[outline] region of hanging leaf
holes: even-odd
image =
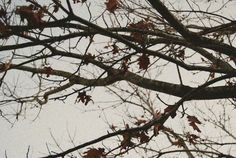
[[[129,24],[129,28],[138,29],[141,31],[145,31],[146,29],[146,31],[151,29],[155,27],[154,26],[151,22],[150,23],[148,19],[144,20],[142,20],[136,23],[133,23]],[[133,40],[138,43],[142,45],[146,45],[147,39],[147,34],[143,34],[145,33],[134,31],[136,32],[132,32],[131,34],[131,37],[133,37]]]
[[[121,71],[122,69],[123,73],[126,73],[128,71],[129,65],[129,61],[131,61],[131,56],[126,56],[122,61],[121,66]]]
[[[202,124],[201,123],[197,118],[198,117],[188,115],[187,118],[189,122],[193,122],[198,124]]]
[[[201,124],[201,122],[194,116],[192,116],[188,115],[187,118],[189,122],[189,125],[192,126],[193,129],[199,132],[201,132],[201,131],[196,124]]]
[[[52,75],[53,69],[49,66],[45,66],[43,72],[46,73],[46,77],[50,77],[51,73]]]
[[[109,1],[105,3],[106,5],[106,11],[107,9],[110,13],[114,13],[115,10],[119,8],[120,4],[119,5],[119,0],[107,0]]]
[[[154,24],[148,21],[150,20],[146,19],[144,20],[142,20],[136,23],[133,23],[129,24],[129,28],[133,28],[143,30],[149,30],[154,28]]]
[[[141,143],[146,143],[150,141],[148,140],[150,140],[148,135],[144,132],[142,132],[139,134],[140,142]]]
[[[200,134],[201,131],[196,124],[197,123],[191,122],[188,124],[193,127],[193,129],[199,132]]]
[[[131,32],[131,37],[133,37],[133,40],[138,43],[140,44],[144,44],[146,40],[147,35],[146,37],[145,34],[142,34],[137,32],[133,32],[132,34]]]
[[[197,139],[200,137],[194,134],[187,133],[187,138],[190,144],[191,146],[191,144],[195,144]]]
[[[81,92],[79,92],[77,97],[76,102],[80,102],[80,101],[86,105],[91,101],[93,102],[93,100],[92,100],[90,95],[87,95],[85,91]]]
[[[90,148],[88,151],[84,152],[84,154],[83,158],[106,158],[105,153],[104,154],[105,149],[103,148],[97,148],[99,149],[94,148]]]
[[[140,69],[147,70],[148,66],[150,63],[149,57],[144,53],[143,52],[142,57],[141,55],[138,59],[138,64]]]
[[[84,55],[84,59],[82,63],[83,64],[88,65],[91,60],[95,59],[95,55],[90,54],[92,53],[86,53],[88,54]]]
[[[123,136],[123,140],[121,142],[121,149],[126,149],[130,147],[133,147],[135,144],[131,141],[132,137],[132,134],[128,132],[125,133],[121,136]]]
[[[44,22],[42,19],[43,15],[44,17],[44,12],[41,8],[39,9],[33,5],[32,4],[28,6],[21,6],[17,7],[15,13],[19,15],[21,19],[22,23],[26,19],[28,23],[28,25],[36,25],[40,24]],[[46,9],[45,5],[43,8]]]
[[[119,47],[115,44],[113,44],[112,47],[113,48],[112,51],[114,55],[118,53],[119,53]]]

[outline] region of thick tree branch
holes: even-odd
[[[157,92],[160,92],[179,97],[183,97],[187,93],[190,91],[195,89],[196,88],[192,87],[176,84],[145,78],[138,75],[134,73],[128,71],[123,74],[125,72],[111,68],[113,75],[110,75],[104,78],[96,79],[88,79],[81,77],[77,75],[71,75],[73,74],[68,72],[57,70],[53,70],[50,75],[54,75],[66,78],[70,78],[70,79],[74,84],[78,84],[86,86],[90,86],[94,87],[99,86],[107,86],[119,81],[125,80],[143,88],[153,90]],[[236,98],[236,86],[218,86],[216,87],[208,87],[201,90],[197,93],[190,99],[194,100],[202,100],[215,99],[232,98]],[[15,67],[15,69],[36,73],[46,74],[45,70],[43,69],[39,69],[26,66],[17,66],[19,67]],[[236,77],[236,75],[231,74],[233,75],[230,76],[235,77]],[[11,65],[12,68],[15,65]]]
[[[118,28],[105,29],[98,27],[103,30],[102,36],[103,35],[108,36],[111,34],[113,34],[114,38],[120,40],[129,46],[137,51],[141,51],[140,52],[144,51],[149,54],[151,54],[155,56],[157,56],[165,60],[172,62],[181,66],[188,70],[194,70],[194,68],[190,66],[185,65],[185,64],[174,59],[157,52],[153,53],[155,52],[151,50],[144,50],[128,41],[132,39],[130,36],[125,36],[123,35],[121,36],[114,34],[113,31],[117,32],[122,31],[120,32],[125,31],[132,32],[134,31],[142,33],[146,33],[151,35],[160,36],[164,38],[158,38],[154,40],[150,38],[150,44],[159,43],[157,42],[162,42],[166,44],[175,43],[175,44],[184,45],[198,52],[205,57],[210,60],[216,65],[221,67],[224,69],[232,70],[232,67],[228,64],[216,58],[212,55],[203,49],[197,47],[188,42],[181,38],[176,36],[170,35],[156,31],[144,31],[136,29]],[[85,37],[91,35],[93,35],[99,33],[99,31],[91,30],[89,30],[89,28],[78,25],[79,29],[80,28],[87,31],[81,32],[76,32],[61,36],[57,36],[46,39],[40,40],[29,36],[25,36],[28,39],[32,40],[32,42],[23,43],[23,44],[13,45],[1,46],[0,51],[7,50],[23,48],[31,46],[42,45],[49,43],[59,42],[63,40],[66,40],[78,37]],[[76,25],[74,24],[68,24],[70,23],[64,25],[73,25],[70,27],[76,27]],[[67,22],[69,20],[64,18],[63,22]],[[51,23],[54,25],[47,25],[50,26],[54,26],[55,24],[56,23]],[[19,34],[19,36],[23,36],[24,35]],[[205,70],[204,67],[203,69],[199,69],[201,70]],[[89,23],[91,22],[86,22]]]
[[[217,51],[221,53],[225,54],[229,56],[236,56],[236,48],[221,42],[214,40],[208,38],[202,37],[195,33],[190,31],[174,16],[160,0],[148,0],[149,2],[153,7],[153,8],[157,10],[168,23],[182,35],[185,39],[191,43],[196,44],[194,45],[200,46]]]

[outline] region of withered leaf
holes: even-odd
[[[141,55],[138,59],[138,64],[140,69],[147,70],[148,66],[150,63],[149,57],[144,53],[143,52],[142,57]]]
[[[79,92],[77,97],[77,101],[75,102],[80,102],[80,101],[86,105],[91,101],[93,102],[93,100],[92,100],[90,95],[87,95],[85,91],[81,92]]]
[[[46,66],[45,68],[44,66],[44,73],[46,73],[46,77],[48,77],[52,74],[53,70],[50,66]]]
[[[198,117],[188,115],[187,118],[189,122],[192,122],[200,124],[202,123],[196,118]]]
[[[90,148],[88,151],[84,152],[85,156],[84,154],[83,158],[106,158],[105,155],[104,151],[106,150],[103,148],[97,148],[99,149],[94,148]]]
[[[197,139],[200,137],[194,134],[187,133],[187,138],[190,144],[191,146],[191,144],[195,144],[196,140]]]
[[[144,143],[149,142],[149,137],[145,132],[141,132],[139,136],[140,140],[140,143]]]
[[[120,3],[119,5],[119,0],[109,0],[105,3],[106,5],[106,10],[110,11],[108,12],[114,13],[117,8],[118,10]]]
[[[201,122],[194,116],[192,116],[188,115],[187,118],[189,122],[189,125],[192,126],[193,129],[199,132],[201,132],[201,131],[196,124],[201,124]]]
[[[113,44],[112,47],[113,48],[112,51],[114,55],[118,53],[119,51],[119,47],[115,44]]]
[[[132,134],[128,132],[125,133],[121,136],[123,136],[123,140],[121,142],[121,149],[126,149],[135,145],[131,140],[132,138]]]

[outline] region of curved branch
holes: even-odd
[[[63,71],[57,70],[53,70],[51,74],[52,75],[60,76],[61,77],[70,78],[70,81],[74,83],[74,84],[78,84],[86,86],[107,86],[119,81],[125,80],[143,88],[153,90],[157,92],[161,92],[167,94],[179,97],[181,97],[185,96],[188,92],[193,90],[197,88],[193,87],[171,83],[145,78],[134,73],[128,71],[124,73],[120,70],[119,70],[111,68],[109,69],[112,70],[112,75],[110,75],[106,77],[98,79],[88,79],[81,77],[77,75],[72,75],[71,73]],[[195,94],[191,99],[192,100],[202,100],[215,99],[232,98],[236,98],[236,86],[218,86],[216,87],[207,87],[202,89]],[[36,73],[46,74],[45,70],[43,69],[34,68],[26,66],[17,66],[19,67],[15,67],[15,69]],[[232,73],[231,77],[236,77],[236,75]],[[11,65],[12,68],[15,65]]]

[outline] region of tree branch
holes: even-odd
[[[143,88],[153,90],[157,92],[161,92],[167,94],[179,97],[183,97],[184,96],[190,91],[195,89],[197,88],[182,85],[165,82],[156,80],[154,80],[142,77],[134,73],[127,71],[124,75],[122,71],[112,68],[110,68],[112,72],[113,75],[110,75],[104,78],[96,79],[88,79],[81,77],[77,75],[71,75],[73,74],[68,72],[57,70],[53,70],[50,75],[54,75],[62,77],[69,78],[74,84],[78,84],[86,86],[107,86],[119,81],[125,80]],[[195,94],[191,99],[192,100],[202,100],[215,99],[232,98],[236,98],[236,86],[218,86],[216,87],[210,87],[204,88]],[[26,66],[17,66],[19,67],[15,67],[15,69],[36,73],[46,74],[45,70],[44,69],[34,68]],[[236,75],[232,73],[231,77],[236,77]],[[13,63],[10,67],[14,67]]]
[[[199,36],[198,34],[190,31],[173,15],[163,3],[159,0],[148,0],[149,2],[153,7],[155,9],[159,12],[168,23],[182,35],[185,39],[191,43],[195,44],[197,46],[201,46],[206,48],[211,49],[229,56],[236,56],[236,48],[234,47],[221,42],[204,37]]]

